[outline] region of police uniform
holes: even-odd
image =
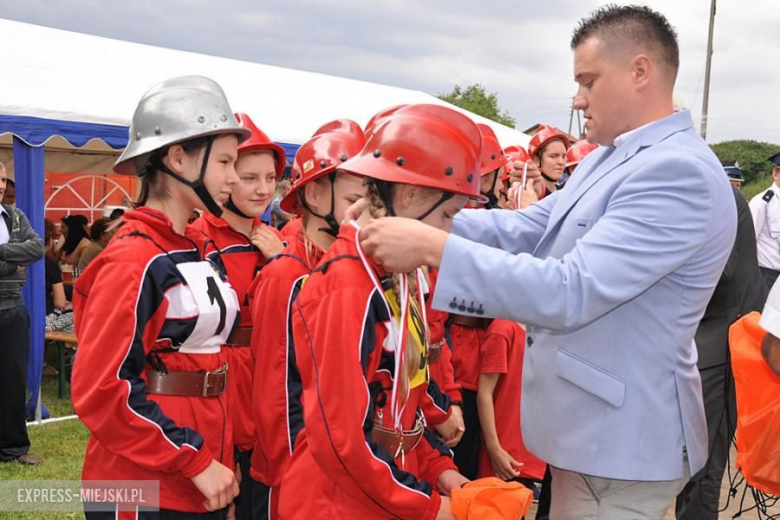
[[[756,233],[758,262],[769,288],[773,286],[780,273],[780,188],[774,181],[771,186],[751,199],[750,207]],[[780,169],[780,152],[770,157],[775,169]]]

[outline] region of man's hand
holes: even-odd
[[[456,446],[460,441],[465,431],[465,424],[463,418],[463,412],[459,406],[453,405],[451,408],[451,415],[445,422],[436,426],[436,429],[443,438],[447,447],[452,448]]]
[[[260,225],[255,227],[250,234],[250,242],[261,251],[261,252],[266,258],[270,258],[282,252],[285,246],[275,233],[266,225]]]
[[[447,469],[440,474],[437,483],[438,490],[444,495],[449,496],[452,490],[461,488],[464,484],[469,482],[469,479],[453,469]]]
[[[228,506],[239,493],[239,486],[235,477],[235,473],[217,461],[213,459],[209,466],[203,471],[191,479],[193,483],[205,497],[204,507],[211,512],[223,509]]]
[[[374,220],[362,228],[359,235],[362,247],[375,261],[388,271],[396,273],[404,273],[409,272],[422,265],[438,268],[440,264],[448,236],[446,232],[432,227],[413,219],[397,217],[387,217]]]

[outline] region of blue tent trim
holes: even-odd
[[[54,120],[35,117],[0,115],[0,133],[11,133],[29,145],[35,147],[39,147],[52,137],[57,135],[62,137],[75,147],[82,147],[93,139],[100,139],[114,149],[118,150],[126,147],[128,140],[128,128],[124,126]]]
[[[54,136],[59,136],[75,147],[82,147],[93,139],[100,139],[113,149],[119,150],[124,148],[128,141],[128,127],[124,126],[56,120],[34,117],[7,115],[0,114],[0,134],[11,133],[14,137],[13,144],[17,205],[28,217],[32,226],[40,236],[44,237],[44,222],[45,204],[43,195],[45,175],[45,152],[43,145]],[[28,281],[23,294],[30,316],[30,353],[28,365],[27,383],[31,396],[27,409],[32,411],[38,398],[44,359],[45,297],[44,262],[39,261],[28,268]],[[299,145],[287,143],[277,143],[285,149],[288,162],[292,162]]]

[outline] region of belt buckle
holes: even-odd
[[[208,397],[208,391],[210,387],[209,380],[209,376],[213,375],[217,375],[221,374],[226,373],[227,369],[227,362],[223,366],[216,370],[212,371],[207,371],[204,376],[204,382],[202,390],[202,397]],[[226,375],[225,377],[225,387],[227,386]]]

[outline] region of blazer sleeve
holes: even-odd
[[[367,295],[364,289],[346,287],[334,291],[323,299],[303,303],[296,299],[293,320],[293,338],[303,386],[305,429],[310,450],[315,461],[336,485],[374,512],[375,518],[434,519],[440,506],[440,496],[428,483],[397,467],[393,457],[371,438],[373,411],[366,373],[373,348],[381,348],[383,324],[371,319],[372,298],[379,298],[376,290]],[[362,324],[355,316],[366,317]]]
[[[452,235],[448,238],[440,269],[434,307],[444,309],[451,300],[468,298],[482,305],[485,317],[500,317],[556,331],[572,330],[586,325],[640,294],[682,265],[702,247],[708,235],[714,208],[711,180],[702,167],[695,163],[671,160],[638,170],[624,181],[610,196],[605,212],[585,235],[578,239],[572,249],[561,257],[538,258],[525,253],[516,254]],[[724,242],[722,249],[731,249],[734,239],[724,234],[715,238]],[[517,305],[517,294],[544,295],[544,298],[530,298]],[[716,209],[721,214],[730,210],[736,215],[736,207]],[[657,172],[681,172],[661,178]]]
[[[555,193],[530,206],[524,210],[513,210],[497,209],[491,210],[477,209],[460,211],[454,219],[451,233],[468,240],[514,253],[532,253],[545,231],[550,214],[558,198],[559,194]]]

